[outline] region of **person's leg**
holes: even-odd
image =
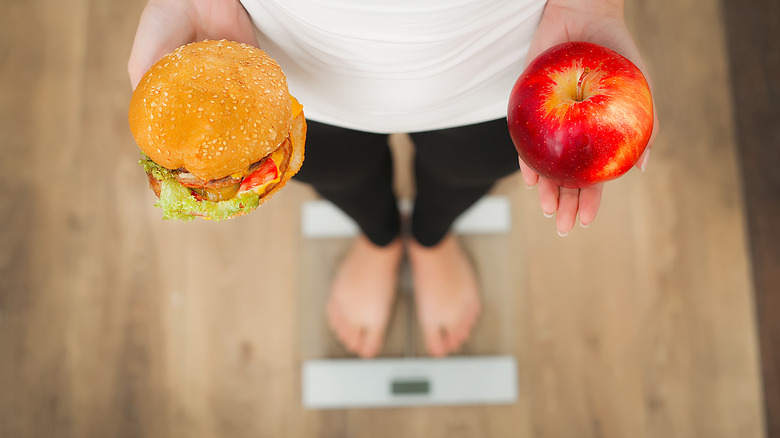
[[[379,246],[387,245],[397,237],[400,231],[400,222],[396,199],[393,189],[393,181],[392,156],[389,148],[387,135],[362,132],[309,121],[307,132],[305,158],[303,166],[294,178],[299,181],[308,183],[323,197],[336,205],[355,221],[370,241]]]
[[[334,203],[357,222],[362,232],[342,262],[334,278],[327,307],[327,315],[330,326],[347,349],[363,357],[375,356],[381,347],[395,295],[402,250],[399,234],[400,222],[392,182],[392,159],[386,136],[344,129],[309,121],[304,166],[294,178],[308,183],[326,199]]]
[[[493,121],[450,129],[412,134],[415,150],[416,197],[412,222],[412,233],[416,240],[424,246],[433,246],[440,241],[449,230],[454,220],[489,191],[498,180],[519,170],[517,153],[509,135],[505,118]]]
[[[497,180],[519,169],[517,154],[508,134],[505,119],[491,122],[440,131],[412,134],[416,148],[415,165],[417,192],[412,222],[412,237],[409,241],[408,249],[413,271],[418,317],[429,353],[435,356],[442,356],[457,350],[469,337],[481,309],[478,280],[470,261],[459,245],[454,235],[449,231],[453,221],[491,189]]]

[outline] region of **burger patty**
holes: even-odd
[[[199,178],[190,173],[185,168],[181,168],[173,171],[174,177],[179,183],[188,188],[207,189],[218,189],[241,183],[244,177],[228,176],[217,179],[206,181]],[[259,161],[250,165],[246,172],[243,172],[244,175],[248,175],[257,170],[268,158],[267,157]]]
[[[183,168],[177,169],[173,171],[174,178],[181,184],[186,187],[191,189],[206,199],[213,201],[227,200],[233,197],[238,193],[240,185],[244,178],[261,168],[273,153],[250,165],[246,171],[242,172],[240,177],[231,175],[221,178],[206,181],[198,178]],[[285,169],[288,167],[292,148],[291,142],[288,137],[282,144],[279,149],[283,150],[285,158],[284,162],[278,164],[278,169],[280,176],[284,174]],[[147,174],[150,187],[159,198],[161,190],[160,183],[152,174]],[[272,189],[276,183],[270,185],[266,188],[266,192]]]

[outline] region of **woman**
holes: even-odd
[[[510,89],[528,61],[549,47],[570,40],[585,40],[606,46],[626,56],[644,71],[643,63],[623,19],[624,0],[398,0],[391,2],[330,0],[150,0],[141,18],[128,66],[133,88],[155,60],[184,43],[206,39],[227,39],[258,46],[278,61],[288,77],[291,92],[304,104],[309,122],[306,161],[296,178],[309,184],[355,219],[362,232],[335,275],[327,310],[330,325],[346,348],[363,357],[373,357],[380,352],[396,289],[400,262],[406,250],[412,267],[418,317],[429,354],[440,357],[455,351],[467,340],[480,311],[478,284],[473,268],[449,229],[454,219],[489,190],[497,180],[520,169],[528,187],[538,185],[541,208],[546,216],[555,216],[558,233],[566,236],[578,218],[583,227],[594,221],[601,197],[602,184],[583,189],[565,189],[531,171],[517,156],[506,129],[505,112]],[[404,237],[393,191],[391,161],[386,135],[396,132],[409,132],[415,144],[416,199],[408,236]],[[637,163],[644,170],[648,152]]]

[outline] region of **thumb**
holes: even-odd
[[[143,11],[135,37],[128,62],[128,71],[132,88],[135,89],[143,76],[155,62],[181,45],[194,41],[196,34],[196,28],[185,5],[190,2],[172,2],[158,3],[150,2]]]

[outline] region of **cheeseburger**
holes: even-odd
[[[143,154],[140,163],[146,172],[150,187],[159,198],[157,205],[163,209],[164,218],[188,220],[198,216],[215,220],[221,220],[244,214],[254,209],[283,187],[300,168],[303,161],[306,125],[301,105],[289,94],[286,79],[278,64],[261,50],[249,45],[222,40],[197,42],[180,47],[156,62],[143,77],[132,95],[129,110],[129,122],[132,133]]]

